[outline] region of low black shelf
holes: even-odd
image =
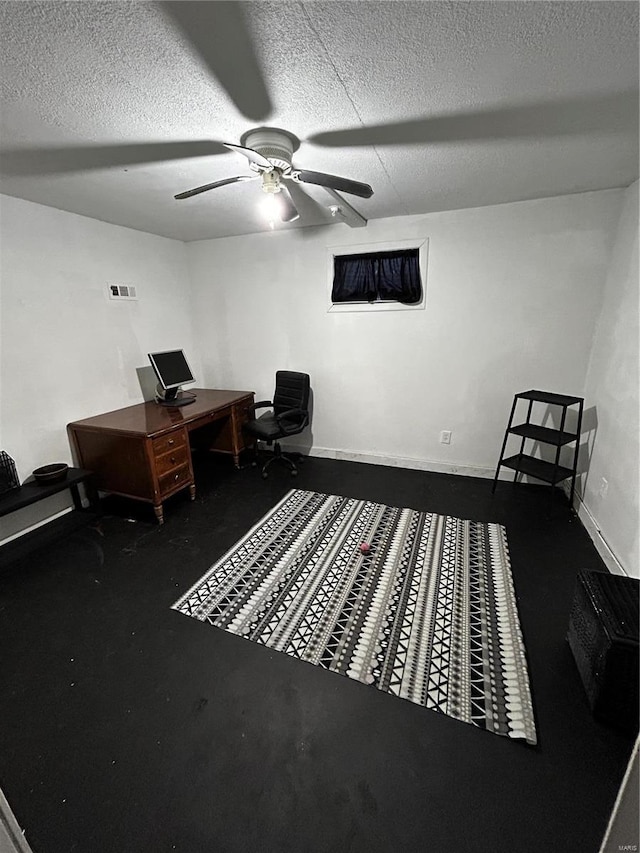
[[[68,468],[65,478],[56,482],[44,483],[39,483],[31,476],[20,486],[10,490],[0,495],[0,517],[7,515],[17,510],[33,504],[53,495],[69,489],[76,509],[82,509],[82,504],[78,488],[79,483],[84,483],[87,489],[87,496],[92,506],[97,505],[97,497],[91,486],[90,480],[93,472],[84,469],[74,468]]]
[[[565,480],[571,478],[570,505],[573,505],[584,399],[580,397],[541,390],[529,390],[515,394],[493,482],[492,492],[495,492],[501,466],[514,470],[514,484],[522,474],[550,483],[552,487]],[[540,403],[560,409],[560,426],[556,429],[536,422],[532,419],[534,403]],[[526,441],[549,445],[555,448],[554,461],[549,461],[538,457],[531,452],[525,452]],[[574,443],[572,466],[560,465],[560,454],[563,447]],[[525,422],[513,424],[517,407],[520,400],[528,402]],[[511,435],[521,439],[519,453],[505,455],[508,440]],[[576,422],[572,429],[567,429],[567,413],[571,406],[578,406]]]

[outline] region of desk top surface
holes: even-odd
[[[195,388],[184,393],[196,394],[196,401],[183,407],[168,407],[152,402],[145,402],[70,423],[69,428],[82,428],[114,431],[131,434],[151,436],[162,433],[183,425],[189,426],[193,421],[242,401],[251,399],[254,393],[249,391],[203,389]]]

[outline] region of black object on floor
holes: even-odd
[[[568,638],[592,711],[598,718],[633,734],[638,731],[639,699],[639,605],[640,579],[586,571],[579,573],[570,618]]]
[[[605,569],[581,523],[567,511],[547,517],[548,488],[531,484],[502,489],[492,498],[491,481],[313,458],[299,471],[296,487],[505,525],[530,674],[539,743],[535,748],[511,742],[224,632],[206,627],[170,609],[173,602],[292,488],[290,472],[277,466],[265,482],[256,468],[235,471],[229,460],[195,456],[197,500],[180,493],[173,498],[165,525],[158,526],[149,506],[120,499],[104,500],[101,526],[81,529],[12,563],[0,576],[0,647],[2,655],[0,702],[0,784],[35,853],[249,853],[541,853],[597,853],[631,751],[632,739],[594,719],[565,636],[578,571]]]

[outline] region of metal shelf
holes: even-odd
[[[501,466],[515,470],[514,483],[520,473],[548,483],[553,486],[571,477],[570,504],[574,496],[584,399],[579,397],[538,390],[530,390],[518,393],[514,397],[508,424],[505,433],[492,487],[492,494],[495,490]],[[531,422],[534,402],[561,407],[560,429],[555,429]],[[525,451],[526,440],[545,443],[556,448],[554,462],[535,457]],[[572,466],[561,465],[559,461],[562,446],[575,443]],[[574,405],[579,406],[575,432],[565,429],[567,410]],[[519,400],[528,401],[528,408],[525,422],[513,424],[517,406]],[[505,452],[509,436],[518,436],[521,440],[519,453],[505,457]]]
[[[552,463],[526,454],[517,454],[502,460],[501,464],[516,471],[536,478],[555,485],[555,484],[573,476],[573,469]]]
[[[518,393],[516,397],[527,400],[543,402],[549,404],[559,405],[565,407],[583,402],[583,398],[572,396],[536,390],[529,390],[529,391]]]
[[[525,423],[509,428],[510,433],[541,442],[557,446],[565,445],[574,441],[578,438],[577,434],[562,432],[559,430],[532,424]]]

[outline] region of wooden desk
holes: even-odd
[[[191,454],[191,443],[199,448],[233,455],[235,466],[239,467],[239,455],[245,446],[241,426],[248,418],[248,412],[254,401],[254,392],[227,390],[189,389],[197,398],[194,403],[181,407],[166,407],[153,402],[143,403],[68,424],[68,433],[80,465],[94,472],[96,489],[151,503],[159,523],[163,523],[163,500],[184,488],[189,488],[191,499],[195,499],[195,486]]]

